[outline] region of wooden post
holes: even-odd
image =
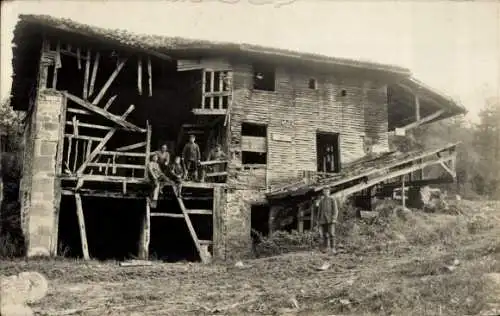
[[[88,99],[88,95],[89,79],[90,65],[91,53],[90,49],[87,49],[87,57],[85,67],[84,79],[83,88],[83,99],[86,100]]]
[[[301,233],[304,231],[304,205],[302,204],[301,203],[298,207],[298,214],[297,218],[298,224],[298,232]]]
[[[148,72],[149,92],[149,96],[152,97],[152,68],[151,59],[148,55],[148,63],[147,68],[148,66]]]
[[[206,72],[203,68],[202,73],[202,88],[201,99],[201,103],[200,108],[205,108],[205,101],[206,83]]]
[[[97,73],[99,64],[100,54],[99,52],[96,52],[95,61],[94,61],[92,73],[91,77],[89,90],[88,92],[88,96],[90,96],[92,95],[94,91],[94,87]]]
[[[139,95],[142,95],[142,61],[140,57],[138,57],[138,61],[137,76],[137,83],[138,91]]]
[[[224,251],[224,233],[223,229],[224,225],[223,220],[223,209],[224,205],[223,200],[223,188],[219,187],[214,187],[213,192],[213,222],[212,245],[212,257],[218,259],[223,260],[225,256]]]
[[[148,165],[150,157],[150,145],[151,131],[151,127],[148,120],[147,122],[146,120],[147,127],[146,151],[145,162],[144,179],[148,179]]]
[[[269,236],[270,236],[274,233],[275,229],[275,217],[278,212],[278,207],[276,206],[271,206],[270,209],[268,221],[268,226]]]
[[[415,113],[416,121],[419,121],[421,119],[420,108],[420,101],[418,96],[416,94],[415,97]]]
[[[145,213],[143,218],[139,248],[139,258],[145,260],[149,259],[149,255],[150,233],[150,207],[149,198],[146,199],[146,204]]]
[[[81,197],[79,193],[75,193],[76,208],[79,226],[81,240],[82,250],[84,260],[88,260],[90,259],[87,240],[86,234],[85,223],[83,212],[82,202]]]
[[[210,93],[213,93],[214,91],[215,72],[214,71],[210,71]],[[214,98],[212,94],[210,97],[210,109],[214,109]]]
[[[401,178],[401,190],[402,206],[405,207],[406,207],[406,203],[405,186],[405,177],[404,174]]]

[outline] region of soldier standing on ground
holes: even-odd
[[[198,180],[198,166],[201,159],[201,155],[199,147],[195,142],[195,137],[192,133],[189,137],[189,141],[184,147],[182,154],[182,158],[185,164],[188,179],[193,180]]]
[[[318,207],[318,211],[317,222],[319,225],[319,231],[324,247],[326,243],[326,250],[335,253],[335,224],[337,223],[338,213],[338,207],[336,199],[330,196],[330,190],[327,188],[323,190],[323,196],[315,203]]]

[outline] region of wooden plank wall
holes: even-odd
[[[365,155],[362,136],[372,137],[376,151],[388,151],[387,128],[387,102],[385,84],[359,78],[337,77],[289,70],[282,68],[276,69],[276,90],[271,92],[253,90],[253,73],[251,65],[233,65],[234,75],[233,85],[235,93],[231,114],[231,140],[230,151],[232,159],[230,168],[238,167],[241,163],[241,122],[264,123],[268,125],[268,181],[269,185],[300,177],[300,170],[316,171],[316,131],[340,133],[341,162],[346,163]],[[308,86],[310,77],[317,79],[317,89],[310,89]]]

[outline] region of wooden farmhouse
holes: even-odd
[[[339,198],[371,194],[380,186],[391,182],[409,186],[431,180],[422,178],[422,169],[436,164],[455,179],[455,144],[433,150],[401,153],[389,150],[389,135],[466,112],[464,108],[413,78],[409,70],[395,66],[302,53],[244,44],[212,42],[172,37],[133,34],[120,30],[109,30],[46,16],[22,15],[15,30],[13,44],[13,77],[11,107],[27,113],[24,135],[25,147],[20,193],[21,219],[28,255],[66,255],[98,259],[135,257],[174,260],[224,260],[244,256],[252,250],[252,229],[266,233],[286,226],[301,230],[309,229],[314,208],[311,203],[326,186]],[[151,187],[146,167],[152,152],[166,142],[172,156],[180,155],[189,134],[194,134],[201,150],[202,179],[184,182],[182,198],[169,185],[164,189],[154,209],[150,207],[149,198]],[[218,143],[227,155],[227,160],[207,161],[208,152]],[[274,220],[285,214],[292,214],[288,223]]]

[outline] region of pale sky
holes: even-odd
[[[481,2],[434,1],[396,2],[382,1],[364,2],[360,1],[350,2],[318,0],[235,0],[105,1],[41,1],[19,0],[2,2],[1,19],[1,98],[7,97],[10,89],[12,32],[19,14],[48,14],[102,27],[121,28],[134,32],[248,43],[329,55],[394,64],[409,68],[416,78],[462,103],[471,112],[469,117],[473,118],[487,95],[500,97],[500,2],[493,1]]]

